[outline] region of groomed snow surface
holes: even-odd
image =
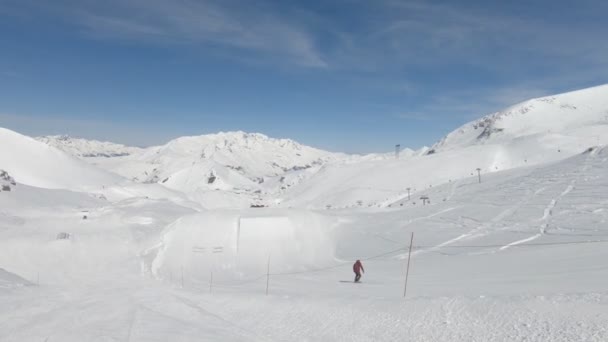
[[[425,206],[408,203],[395,209],[344,210],[315,212],[303,210],[269,209],[195,211],[169,201],[139,198],[111,203],[79,193],[19,186],[9,193],[1,193],[0,236],[0,341],[274,341],[301,340],[342,341],[401,340],[434,341],[603,341],[608,340],[608,264],[608,195],[608,150],[602,148],[553,164],[492,174],[479,184],[476,177],[436,187],[426,194],[435,202]],[[407,296],[402,298],[408,244],[412,231],[414,239]],[[360,284],[349,283],[353,277],[350,265],[359,257],[367,270]],[[265,276],[270,254],[270,277]],[[264,235],[251,233],[264,228]]]

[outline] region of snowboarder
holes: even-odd
[[[361,272],[365,273],[363,266],[360,260],[356,260],[355,264],[353,266],[353,270],[356,276],[354,282],[359,282],[359,281],[361,277]]]

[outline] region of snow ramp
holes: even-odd
[[[150,270],[155,277],[163,279],[173,278],[182,273],[189,277],[205,279],[213,272],[214,279],[239,279],[265,274],[270,260],[272,273],[302,271],[324,265],[331,264],[334,260],[334,242],[332,230],[335,223],[335,219],[313,212],[300,210],[262,209],[253,209],[245,211],[223,211],[205,212],[183,217],[167,227],[162,234],[160,243],[149,251],[151,258]]]

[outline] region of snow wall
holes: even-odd
[[[7,289],[15,287],[19,287],[33,285],[32,283],[16,274],[7,271],[0,267],[0,289]]]
[[[278,209],[252,209],[245,211],[221,211],[205,212],[183,217],[167,227],[162,234],[160,243],[148,252],[151,261],[150,270],[155,277],[162,279],[177,278],[183,271],[187,278],[208,279],[212,273],[215,280],[231,280],[247,278],[265,274],[270,256],[271,273],[302,271],[316,267],[325,266],[334,262],[334,248],[333,229],[336,219],[309,211]]]

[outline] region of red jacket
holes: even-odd
[[[365,272],[361,262],[358,259],[353,266],[353,271],[357,274],[361,273],[361,271]]]

